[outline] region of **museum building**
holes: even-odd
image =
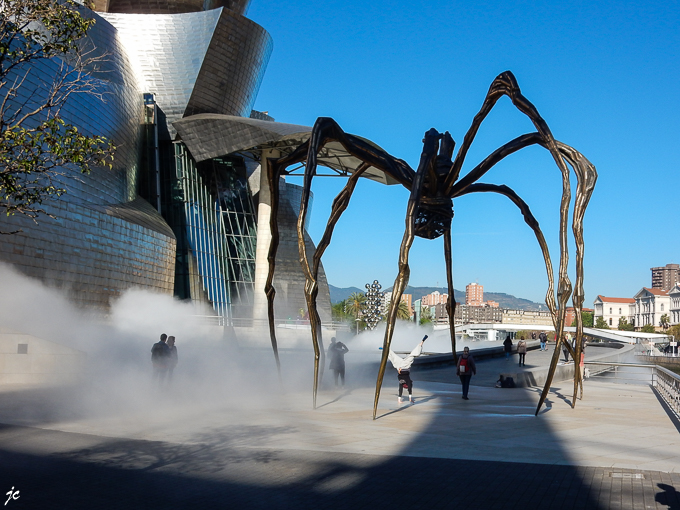
[[[260,162],[289,153],[309,138],[311,128],[276,122],[266,114],[252,110],[273,47],[269,33],[245,16],[249,0],[97,0],[93,12],[83,6],[83,12],[97,19],[85,41],[94,53],[107,56],[101,66],[91,72],[104,92],[104,102],[90,95],[79,95],[67,103],[60,116],[86,134],[107,136],[117,147],[113,169],[96,168],[86,176],[65,170],[68,193],[59,199],[42,202],[43,209],[56,217],[40,216],[38,224],[22,215],[0,218],[0,231],[21,231],[1,238],[0,260],[63,291],[77,304],[104,309],[123,291],[134,286],[207,304],[228,321],[266,317],[263,288],[268,269],[266,257],[269,246],[269,187]],[[287,320],[306,307],[303,291],[304,279],[299,263],[296,223],[302,188],[280,180],[279,187],[281,197],[278,214],[281,241],[276,260],[277,319]],[[49,61],[33,67],[16,105],[40,96],[41,88],[56,74],[60,61]],[[319,163],[342,175],[352,171],[360,164],[339,146],[328,146]],[[322,267],[318,300],[321,320],[330,320],[330,294]],[[366,177],[390,184],[382,173],[368,170]],[[314,248],[311,238],[305,235],[308,251]]]

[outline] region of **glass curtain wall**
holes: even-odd
[[[254,209],[247,183],[246,169],[241,158],[235,157],[216,158],[196,164],[183,143],[174,143],[176,175],[172,182],[166,184],[172,198],[171,210],[167,211],[170,222],[178,238],[176,292],[179,298],[189,298],[196,301],[208,301],[219,315],[230,321],[234,317],[249,317],[252,307],[255,268],[256,226]]]

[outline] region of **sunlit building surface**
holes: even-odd
[[[261,27],[244,16],[249,0],[96,0],[94,12],[84,7],[82,12],[97,19],[86,40],[97,53],[107,55],[105,65],[94,75],[101,83],[106,101],[84,94],[71,99],[61,116],[86,134],[107,136],[117,147],[113,169],[96,168],[90,175],[73,175],[65,168],[68,193],[58,200],[44,201],[43,208],[57,219],[41,216],[39,224],[19,215],[0,218],[0,231],[22,231],[2,238],[0,260],[11,264],[22,272],[66,291],[73,301],[106,310],[111,300],[130,287],[139,287],[208,304],[217,315],[227,319],[252,318],[255,294],[259,202],[262,198],[259,143],[251,136],[234,139],[229,132],[193,131],[198,136],[210,139],[211,155],[193,154],[198,142],[184,143],[174,124],[208,114],[244,120],[282,126],[266,114],[251,111],[272,50],[271,36]],[[285,303],[279,308],[283,320],[306,306],[303,293],[304,277],[297,261],[296,213],[300,198],[299,188],[282,181],[281,229],[286,241],[279,251],[274,285]],[[33,67],[16,105],[40,99],[41,87],[50,82],[61,62],[55,61]],[[322,269],[319,298],[322,319],[330,318],[330,295]],[[309,128],[295,126],[296,138],[282,145],[295,147],[309,135]]]

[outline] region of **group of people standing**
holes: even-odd
[[[166,380],[172,381],[173,372],[178,362],[177,348],[175,344],[175,337],[166,335],[164,332],[160,337],[160,341],[154,344],[151,349],[151,356],[153,368],[153,379],[158,381],[160,385],[164,384]]]

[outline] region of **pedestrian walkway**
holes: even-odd
[[[541,414],[534,416],[539,389],[498,389],[486,385],[484,373],[504,359],[481,362],[467,401],[460,399],[460,386],[436,370],[414,372],[416,404],[397,404],[395,380],[385,377],[377,421],[372,420],[373,389],[367,384],[357,384],[344,390],[322,390],[316,410],[310,409],[311,395],[307,389],[290,389],[283,393],[254,396],[239,388],[238,398],[208,399],[180,391],[147,406],[113,407],[90,414],[77,406],[49,406],[62,396],[37,390],[0,393],[0,448],[0,476],[7,489],[20,490],[20,499],[10,501],[6,507],[25,508],[389,508],[680,508],[680,435],[674,422],[649,386],[586,381],[584,399],[571,409],[571,381],[555,386]],[[84,401],[87,396],[73,395],[74,400]]]

